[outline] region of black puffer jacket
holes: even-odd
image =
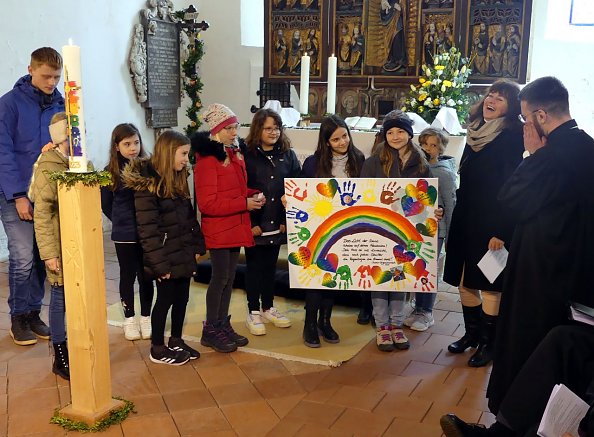
[[[109,186],[101,187],[101,204],[103,213],[112,221],[112,228],[111,239],[116,242],[138,242],[136,224],[134,202],[134,194],[131,189],[123,186],[121,180],[117,180],[115,192]],[[129,161],[120,155],[119,157],[120,170],[122,170]]]
[[[148,160],[131,162],[122,173],[122,180],[124,185],[134,190],[137,230],[142,248],[145,274],[153,278],[158,278],[170,272],[172,278],[191,277],[196,270],[195,254],[205,254],[204,238],[192,207],[190,200],[182,197],[170,198],[164,198],[156,195],[156,187],[160,177]]]
[[[271,152],[265,152],[259,147],[252,151],[248,150],[244,151],[248,181],[248,187],[263,192],[266,198],[266,204],[259,210],[250,211],[251,227],[259,226],[264,233],[278,231],[280,226],[286,223],[284,206],[282,205],[281,198],[284,194],[284,182],[285,178],[299,177],[301,171],[301,167],[298,159],[293,150],[282,152],[277,144]],[[286,243],[286,232],[263,236],[254,237],[256,244],[271,244],[278,245]]]

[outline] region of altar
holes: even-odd
[[[308,128],[285,128],[285,132],[291,141],[292,146],[300,161],[302,162],[309,156],[313,154],[317,146],[319,131],[318,127],[312,127]],[[354,145],[363,152],[366,157],[370,156],[377,131],[360,131],[350,129]],[[448,136],[449,142],[445,154],[454,157],[456,161],[456,168],[458,168],[465,144],[466,137],[461,134],[456,136]],[[246,138],[249,132],[249,127],[242,126],[238,133],[241,138]],[[413,139],[418,145],[418,134]]]

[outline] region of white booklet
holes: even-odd
[[[345,118],[345,122],[349,128],[356,129],[361,129],[370,130],[374,128],[377,122],[377,119],[370,117],[363,117],[355,116],[353,117],[349,117]]]
[[[504,247],[499,250],[488,250],[481,260],[477,264],[480,269],[488,280],[493,284],[497,278],[501,273],[504,269],[506,265],[508,257],[508,250]]]
[[[579,322],[594,326],[594,309],[584,305],[574,302],[572,302],[570,307],[571,311],[571,319]]]
[[[579,423],[586,414],[589,408],[588,404],[580,398],[563,384],[559,384],[554,387],[546,407],[537,432],[538,436],[545,437],[558,437],[567,432],[574,436],[578,436],[578,431]]]

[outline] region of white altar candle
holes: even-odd
[[[72,44],[72,40],[69,40],[69,44],[62,47],[62,52],[64,71],[64,97],[68,123],[70,147],[69,167],[71,172],[87,172],[86,133],[85,129],[83,103],[83,93],[80,52],[80,47]]]
[[[299,112],[304,115],[309,113],[308,103],[309,97],[309,82],[310,62],[310,58],[307,54],[301,57],[301,66],[300,89],[300,93]]]
[[[337,69],[337,58],[332,54],[328,59],[328,71],[327,94],[327,114],[335,114],[336,96],[336,91]]]

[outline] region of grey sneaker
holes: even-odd
[[[419,332],[426,331],[430,327],[434,325],[434,319],[432,313],[429,313],[420,311],[415,314],[414,321],[409,325],[411,329],[417,331],[421,331]]]

